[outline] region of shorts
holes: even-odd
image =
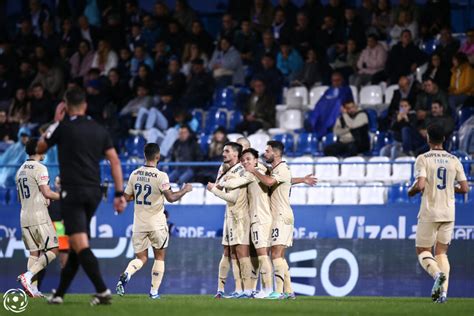
[[[285,248],[291,247],[293,242],[294,224],[286,221],[282,219],[275,219],[272,225],[271,234],[271,246],[275,246],[280,245],[285,246]]]
[[[267,248],[271,246],[271,240],[272,224],[270,223],[267,224],[253,223],[250,228],[251,234],[251,239],[255,249],[263,248]]]
[[[54,221],[53,223],[58,237],[59,245],[59,251],[69,251],[69,238],[65,233],[65,229],[64,225],[62,221]]]
[[[224,246],[229,246],[229,236],[227,230],[227,217],[224,218],[223,229],[222,242],[220,243]]]
[[[433,247],[437,241],[438,242],[444,244],[450,244],[454,228],[454,222],[419,222],[417,226],[416,237],[416,247],[429,248]]]
[[[34,251],[47,250],[58,247],[58,238],[52,222],[49,222],[38,225],[30,226],[21,228],[22,232],[22,238],[26,249],[30,251]]]
[[[61,192],[61,204],[60,202],[61,214],[65,228],[65,233],[69,236],[76,233],[86,233],[90,238],[90,222],[101,200],[102,196],[100,188],[95,188],[85,187],[83,188],[63,188]]]
[[[145,232],[133,232],[132,237],[132,242],[134,250],[134,253],[138,253],[142,252],[146,250],[151,246],[155,249],[164,249],[168,247],[169,236],[168,227],[163,225],[163,228],[155,231]]]
[[[227,236],[228,242],[225,244],[229,246],[242,245],[250,245],[250,222],[249,217],[244,217],[240,219],[235,219],[231,217],[227,217],[227,229],[223,236]]]

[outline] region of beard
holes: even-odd
[[[273,163],[274,159],[274,157],[270,157],[265,159],[266,163],[270,163],[269,164]]]

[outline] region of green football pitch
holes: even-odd
[[[67,295],[64,305],[56,306],[49,306],[44,299],[30,299],[26,311],[18,315],[52,316],[97,315],[105,316],[109,315],[114,316],[125,315],[134,316],[145,315],[182,316],[219,315],[224,316],[235,315],[244,316],[259,315],[285,315],[289,316],[298,315],[425,315],[469,315],[474,316],[474,299],[449,299],[448,303],[443,305],[433,304],[429,298],[398,298],[376,297],[347,297],[343,298],[323,297],[299,297],[295,300],[274,301],[262,300],[236,300],[226,299],[216,300],[209,296],[163,295],[162,300],[152,300],[144,295],[127,295],[123,297],[114,296],[112,306],[89,306],[90,295]],[[0,307],[0,315],[14,315]]]

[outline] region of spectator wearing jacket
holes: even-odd
[[[387,58],[387,52],[383,46],[378,42],[375,35],[369,35],[367,39],[367,46],[362,52],[357,62],[357,66],[358,70],[356,74],[352,75],[350,78],[350,84],[355,86],[359,88],[367,84],[372,83],[377,83],[375,79],[373,82],[374,77],[384,70],[385,65]]]
[[[170,162],[192,162],[201,161],[203,157],[200,147],[195,138],[189,126],[184,125],[179,128],[178,139],[174,143],[170,151]],[[175,167],[169,174],[169,182],[181,184],[186,183],[192,180],[195,174],[195,170],[191,167]]]
[[[280,45],[280,50],[277,56],[277,67],[285,78],[285,82],[291,82],[295,76],[303,67],[304,62],[297,50],[292,48],[289,42],[282,41]]]
[[[213,72],[213,76],[218,87],[224,87],[229,85],[244,84],[244,70],[240,54],[232,45],[232,41],[228,38],[224,37],[220,39],[218,46],[214,52],[210,61],[209,67]]]
[[[71,70],[70,73],[72,79],[81,78],[79,79],[84,79],[90,69],[91,69],[94,56],[94,52],[91,50],[91,46],[89,42],[85,40],[81,40],[79,44],[78,51],[74,53],[70,59]]]
[[[463,104],[470,96],[474,95],[474,70],[468,61],[467,55],[463,52],[459,52],[454,55],[452,62],[453,66],[451,70],[451,77],[449,90],[449,103],[451,111],[453,114],[457,113],[457,107]]]

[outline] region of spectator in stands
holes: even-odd
[[[130,51],[125,47],[120,49],[119,54],[120,52],[117,68],[121,78],[126,81],[130,80],[131,72],[131,61],[132,55]]]
[[[230,39],[223,37],[220,41],[212,56],[209,67],[213,72],[213,76],[216,81],[217,87],[225,87],[229,85],[244,84],[244,71],[242,61],[239,52],[232,46],[232,42]]]
[[[166,75],[169,60],[172,56],[170,48],[165,41],[161,39],[156,43],[154,51],[155,53],[154,59],[155,63],[155,69],[154,74],[155,80],[159,81],[163,80]]]
[[[187,38],[188,34],[184,31],[182,26],[175,20],[171,20],[168,25],[168,30],[167,28],[166,36],[163,38],[170,48],[170,52],[174,54],[181,54],[183,50],[185,42]]]
[[[189,5],[187,0],[177,0],[176,3],[175,10],[173,14],[173,18],[176,19],[187,32],[190,32],[192,28],[192,23],[197,19],[197,15]]]
[[[40,126],[48,122],[53,118],[54,112],[54,103],[49,92],[44,89],[41,83],[36,83],[32,85],[31,115],[29,123],[28,125],[30,129],[36,129]]]
[[[278,45],[276,44],[272,34],[271,31],[267,31],[262,34],[262,42],[257,48],[255,56],[256,61],[259,62],[261,61],[263,56],[268,53],[273,55],[275,59],[278,53],[279,49]]]
[[[398,21],[401,14],[404,14],[401,12],[411,12],[412,16],[413,16],[413,20],[418,21],[419,19],[419,9],[414,0],[399,0],[399,5],[394,7],[392,11],[392,21]]]
[[[138,0],[127,0],[125,3],[125,13],[124,22],[126,29],[126,30],[130,30],[132,26],[132,25],[140,23],[142,19],[143,13],[138,4]]]
[[[370,148],[369,132],[368,117],[366,112],[359,109],[357,105],[352,101],[345,102],[341,108],[341,114],[337,120],[333,129],[334,134],[338,139],[335,143],[328,145],[324,148],[324,154],[327,156],[353,156],[368,151]]]
[[[117,67],[118,61],[118,57],[116,53],[111,49],[110,44],[107,40],[103,39],[98,42],[98,48],[94,56],[92,64],[92,68],[97,68],[101,71],[101,75],[107,76],[108,72],[113,68]]]
[[[61,97],[64,90],[64,76],[63,72],[59,68],[52,65],[51,61],[47,60],[40,60],[38,63],[38,72],[35,78],[31,83],[31,87],[38,83],[45,89],[54,97]]]
[[[138,68],[142,65],[147,65],[150,70],[154,70],[154,63],[153,59],[149,56],[144,47],[145,46],[137,45],[134,50],[134,55],[131,61],[130,69],[130,73],[133,77],[137,76],[138,72]]]
[[[459,50],[460,46],[459,40],[453,38],[451,29],[446,26],[441,29],[440,38],[436,46],[434,53],[438,55],[441,59],[441,62],[448,65],[452,64],[452,59],[455,53]]]
[[[392,21],[392,16],[390,4],[390,0],[378,0],[372,19],[372,26],[368,30],[369,33],[374,33],[381,39],[387,39],[391,25]]]
[[[17,131],[18,131],[16,127],[8,121],[8,119],[7,112],[4,110],[0,110],[0,152],[3,152],[6,148],[5,144],[12,144],[15,140]]]
[[[218,34],[217,35],[217,40],[219,41],[221,37],[234,38],[236,30],[236,28],[234,23],[233,16],[229,13],[227,13],[222,16],[222,20],[221,27]],[[248,18],[247,14],[249,13],[247,11],[245,17],[246,18]]]
[[[386,70],[389,83],[396,83],[401,76],[408,75],[414,73],[419,65],[423,64],[425,60],[425,57],[418,47],[415,46],[412,40],[411,30],[404,30],[401,35],[400,42],[393,47],[389,53],[386,65]]]
[[[321,28],[323,17],[324,12],[323,7],[320,0],[305,0],[303,4],[300,8],[300,10],[307,13],[311,28],[316,30]]]
[[[104,93],[102,84],[101,80],[97,79],[92,79],[85,83],[86,91],[87,111],[87,115],[91,116],[95,120],[101,124],[105,123],[104,122],[104,111],[108,102],[108,97]]]
[[[125,80],[122,79],[118,69],[114,68],[109,71],[108,76],[105,91],[106,89],[106,94],[109,99],[116,107],[118,112],[125,106],[132,97],[132,93],[128,84]]]
[[[363,0],[360,7],[357,9],[357,13],[360,18],[360,19],[363,24],[365,29],[367,29],[371,26],[373,19],[374,14],[376,9],[375,2],[371,0]]]
[[[449,87],[451,74],[448,64],[445,64],[442,60],[439,54],[435,52],[431,55],[431,59],[427,69],[425,73],[423,74],[423,78],[429,78],[433,79],[442,90],[447,91]]]
[[[196,140],[194,135],[191,130],[189,126],[184,125],[179,128],[179,134],[178,138],[173,145],[170,152],[170,161],[175,162],[192,162],[201,161],[203,157],[201,152],[200,147]],[[169,178],[170,182],[175,183],[182,184],[190,181],[193,179],[195,172],[192,167],[175,167],[169,174]]]
[[[303,85],[310,89],[316,84],[321,84],[325,77],[326,70],[323,64],[318,60],[317,54],[315,50],[311,48],[307,52],[306,60],[301,70],[297,73],[295,75],[291,84],[294,86],[299,86]]]
[[[291,47],[290,43],[286,41],[282,41],[280,44],[280,50],[277,56],[277,67],[285,78],[285,82],[290,82],[294,80],[294,76],[302,69],[303,65],[303,60],[297,51]]]
[[[191,74],[188,80],[186,89],[183,95],[181,103],[187,108],[198,107],[206,108],[211,101],[214,90],[214,80],[211,74],[207,71],[205,67],[204,62],[201,58],[197,58],[192,61],[192,65]]]
[[[470,29],[466,32],[466,34],[467,38],[463,45],[460,48],[460,52],[462,52],[466,54],[471,65],[474,65],[474,28]]]
[[[449,91],[449,103],[452,115],[456,115],[457,111],[457,107],[463,104],[470,96],[474,95],[474,70],[471,66],[468,61],[467,55],[462,52],[458,52],[453,56],[452,61],[451,77]]]
[[[380,78],[383,77],[380,73],[383,72],[387,58],[387,52],[383,46],[378,42],[375,35],[369,35],[367,38],[367,46],[362,52],[357,62],[358,72],[350,77],[350,84],[355,86],[359,88],[370,83],[373,84],[377,84],[380,82]]]
[[[336,22],[335,17],[328,15],[323,18],[323,23],[320,30],[318,31],[317,36],[318,40],[317,43],[321,49],[321,50],[325,51],[328,57],[330,63],[334,60],[336,53],[336,44],[343,42],[343,32]]]
[[[184,49],[182,56],[182,65],[181,72],[187,77],[191,76],[192,66],[192,61],[196,59],[202,59],[204,67],[207,68],[208,62],[208,57],[206,53],[202,51],[197,43],[193,42],[189,42],[185,44]]]
[[[92,48],[94,49],[98,48],[98,45],[99,39],[101,35],[98,29],[94,26],[89,24],[89,19],[85,16],[83,15],[78,18],[79,30],[82,39],[86,40],[90,43]]]
[[[275,126],[275,116],[276,114],[274,97],[266,91],[265,82],[260,78],[254,78],[252,81],[253,92],[247,102],[244,112],[244,121],[236,126],[236,130],[241,133],[253,134],[260,129],[267,129]]]
[[[420,24],[427,27],[434,35],[438,34],[443,27],[451,25],[451,8],[450,1],[427,0],[424,5],[420,13]]]
[[[339,115],[343,104],[353,100],[352,92],[349,86],[344,81],[342,74],[337,72],[334,72],[331,77],[331,87],[327,89],[321,98],[315,105],[314,109],[310,112],[309,119],[309,123],[313,132],[319,137],[325,136],[329,131],[330,133]]]
[[[72,21],[70,17],[67,17],[62,21],[60,34],[60,38],[63,43],[67,43],[68,47],[72,51],[76,50],[79,44],[79,42],[81,38],[79,31],[75,28]]]
[[[15,85],[15,84],[12,77],[8,72],[8,67],[5,63],[4,61],[0,61],[0,102],[5,104],[6,105],[9,101],[14,91]]]
[[[214,47],[213,40],[210,34],[205,30],[203,25],[201,21],[197,20],[196,20],[192,22],[192,27],[191,32],[189,36],[189,40],[193,42],[198,43],[202,51],[203,51],[208,55],[212,54]]]
[[[143,40],[148,51],[148,53],[151,53],[153,48],[155,47],[155,44],[163,30],[162,30],[156,26],[156,23],[152,16],[148,14],[143,15],[142,23],[143,25],[141,35],[142,33]]]
[[[230,141],[227,137],[227,133],[225,128],[221,127],[219,127],[214,131],[209,148],[207,155],[207,159],[213,161],[218,161],[222,160],[222,155],[224,145]]]
[[[240,53],[241,58],[245,66],[246,65],[251,65],[253,61],[255,52],[257,47],[258,40],[257,35],[251,28],[251,24],[248,19],[244,19],[241,23],[241,28],[235,33],[234,42],[235,47]]]
[[[341,43],[345,43],[350,39],[354,39],[358,47],[363,47],[366,41],[365,34],[365,29],[364,25],[358,16],[354,7],[349,7],[349,6],[345,8],[344,15],[344,20],[342,25],[343,33],[343,42]]]
[[[287,42],[290,40],[291,36],[291,30],[290,26],[287,22],[286,16],[285,15],[285,11],[282,9],[276,9],[274,12],[274,16],[273,21],[271,26],[271,30],[273,34],[274,38],[277,42],[278,43],[282,43],[280,42],[285,41]]]
[[[19,71],[15,80],[17,84],[17,86],[22,87],[29,87],[36,76],[35,70],[34,70],[30,61],[26,59],[20,60]],[[1,63],[0,65],[0,70],[1,68]],[[0,86],[3,86],[3,82],[2,85]]]
[[[252,27],[257,33],[262,33],[270,28],[272,23],[273,17],[273,9],[270,0],[255,0],[252,7],[250,11],[250,19],[252,22]]]
[[[119,12],[112,10],[108,12],[105,18],[105,25],[102,25],[102,36],[108,40],[113,51],[118,51],[122,47],[126,45],[126,36],[123,25],[121,24]]]
[[[8,121],[13,124],[20,125],[27,123],[29,121],[31,113],[31,104],[27,97],[26,89],[22,87],[16,88],[15,96],[12,101],[8,111]]]
[[[271,53],[266,53],[261,60],[261,70],[257,72],[256,77],[260,78],[264,81],[267,91],[274,95],[278,99],[282,92],[284,81],[283,75],[275,66],[275,56]]]
[[[149,86],[143,84],[139,84],[136,88],[135,93],[136,93],[136,97],[129,101],[125,107],[120,111],[120,116],[136,117],[141,107],[147,109],[151,107],[153,103],[153,99],[150,94]]]
[[[144,65],[139,66],[137,75],[132,81],[132,88],[135,92],[138,85],[143,85],[148,87],[152,87],[154,82],[153,77],[151,71],[147,65],[143,64]]]
[[[411,12],[407,11],[399,11],[398,18],[393,26],[390,31],[389,34],[391,38],[390,46],[392,47],[396,45],[400,41],[401,37],[403,31],[409,30],[412,36],[412,39],[416,41],[418,38],[418,25],[416,21],[414,21]]]
[[[38,38],[33,32],[32,28],[31,23],[28,19],[24,18],[20,21],[20,28],[18,34],[17,33],[14,40],[15,46],[15,50],[20,57],[25,58],[29,57],[32,53],[36,44],[38,43]]]
[[[445,91],[439,89],[438,85],[432,80],[432,79],[428,78],[423,81],[423,91],[418,94],[416,103],[415,110],[417,114],[417,118],[419,122],[423,122],[431,110],[433,101],[436,100],[441,103],[444,109],[448,109],[448,97]]]
[[[295,24],[295,21],[297,16],[298,8],[293,2],[292,0],[279,0],[277,5],[275,7],[275,13],[277,10],[281,10],[284,12],[287,22],[291,29]]]
[[[91,49],[90,43],[85,40],[80,40],[78,50],[74,53],[70,59],[71,71],[71,78],[75,79],[78,78],[82,80],[87,74],[90,69],[91,69],[93,60],[95,53]]]
[[[132,23],[130,32],[127,35],[127,46],[130,51],[135,51],[136,46],[141,46],[145,47],[147,45],[146,44],[143,38],[142,33],[141,26],[138,24],[133,24]]]
[[[303,11],[298,13],[296,20],[296,25],[291,33],[291,40],[293,45],[298,51],[301,55],[305,56],[307,51],[311,47],[315,37],[315,33],[313,28],[311,28],[309,18],[306,12]]]
[[[413,77],[401,76],[398,82],[398,88],[394,92],[388,110],[386,119],[379,119],[379,128],[382,130],[388,130],[400,109],[400,105],[402,100],[407,100],[411,108],[413,108],[417,101],[417,96],[419,92],[418,88],[417,83]]]
[[[348,83],[350,77],[357,69],[357,63],[359,59],[360,53],[356,43],[354,39],[349,39],[346,45],[341,46],[342,50],[337,52],[335,59],[330,65],[333,70],[339,72],[344,75],[344,80]]]
[[[179,59],[175,56],[169,59],[168,70],[166,77],[160,82],[158,82],[158,89],[168,88],[173,94],[176,100],[183,94],[186,87],[186,77],[180,72],[181,66]]]
[[[45,20],[41,25],[42,30],[42,34],[38,37],[40,42],[45,48],[49,56],[53,56],[57,55],[60,43],[60,39],[58,35],[54,32],[53,23],[48,20]]]
[[[425,128],[433,124],[443,127],[444,135],[447,140],[453,132],[455,128],[455,122],[453,118],[449,113],[442,103],[435,99],[432,104],[431,111],[430,115],[426,118],[425,123]]]
[[[333,17],[336,24],[338,25],[342,25],[344,18],[344,3],[340,0],[329,0],[327,5],[324,8],[324,12],[325,16],[329,16]]]
[[[153,15],[154,22],[159,31],[164,31],[169,23],[173,18],[171,17],[169,8],[168,7],[164,1],[157,1],[154,6]]]

